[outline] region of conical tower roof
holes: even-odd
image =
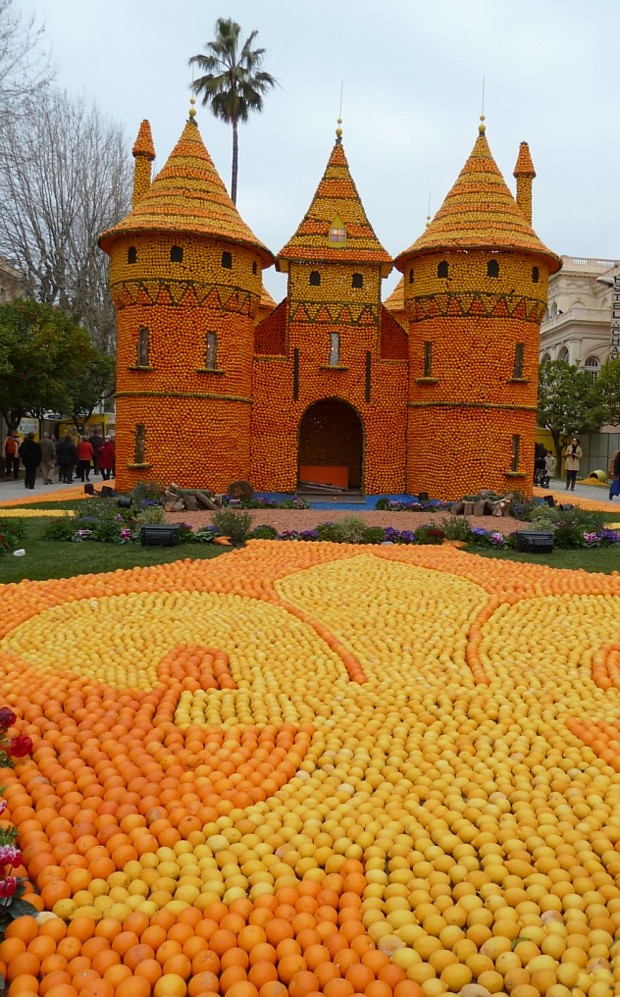
[[[309,208],[294,235],[280,251],[277,258],[278,269],[288,271],[289,261],[371,263],[381,264],[383,275],[387,276],[391,269],[391,257],[378,240],[369,222],[355,184],[351,176],[339,129],[336,140],[323,175]],[[341,229],[338,238],[329,237],[334,229]]]
[[[191,117],[165,165],[139,202],[124,219],[100,237],[99,244],[106,252],[115,237],[126,234],[144,232],[184,233],[207,236],[217,240],[248,246],[260,254],[264,268],[273,264],[273,255],[258,239],[242,219],[215,167],[201,137],[198,127]]]
[[[473,150],[455,183],[423,235],[395,259],[396,266],[403,271],[407,259],[414,254],[426,254],[444,250],[486,249],[496,251],[528,252],[546,259],[552,274],[561,268],[561,259],[545,246],[525,219],[494,160],[485,135],[485,128],[482,123]]]

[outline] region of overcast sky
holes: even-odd
[[[424,230],[430,197],[431,215],[436,212],[468,156],[476,139],[484,83],[487,136],[496,161],[510,187],[520,140],[528,140],[537,175],[534,187],[534,228],[548,247],[559,254],[620,260],[620,200],[615,186],[620,170],[618,117],[620,6],[618,0],[342,0],[232,0],[216,3],[200,0],[15,0],[16,7],[42,21],[57,70],[57,83],[70,92],[92,98],[106,115],[124,125],[130,149],[142,117],[150,119],[157,153],[156,168],[160,170],[183,129],[189,105],[191,73],[186,61],[212,38],[217,17],[234,17],[245,35],[255,29],[266,54],[264,66],[281,84],[266,97],[264,112],[241,126],[238,209],[255,234],[276,254],[304,216],[332,149],[343,84],[343,140],[352,175],[378,238],[393,256],[408,247]],[[230,188],[231,131],[197,103],[199,129],[221,176]],[[286,294],[285,276],[265,271],[265,284],[278,301]],[[394,273],[385,284],[387,294],[398,277]]]

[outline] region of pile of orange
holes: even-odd
[[[608,997],[620,982],[620,704],[618,697],[620,578],[481,559],[450,548],[253,542],[228,558],[5,586],[0,634],[2,697],[34,744],[33,756],[0,775],[39,907],[52,914],[14,922],[0,946],[0,970],[9,977],[9,997],[179,997],[221,993],[222,997],[354,997],[485,996]]]

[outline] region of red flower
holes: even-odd
[[[17,758],[21,758],[31,754],[33,747],[32,739],[26,735],[18,735],[9,741],[9,753],[11,757]]]
[[[0,898],[7,898],[15,894],[17,886],[17,879],[14,877],[9,877],[4,880],[0,880]]]

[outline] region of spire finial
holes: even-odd
[[[427,229],[431,222],[431,192],[429,189],[428,199],[428,203],[426,223]]]
[[[342,136],[342,114],[343,92],[344,84],[345,83],[341,82],[340,98],[339,109],[339,113],[337,121],[336,136],[337,142],[341,142]]]
[[[188,121],[196,126],[196,111],[194,106],[196,102],[193,96],[190,99],[190,108],[188,114]]]
[[[480,120],[479,129],[479,134],[484,135],[486,130],[484,109],[485,103],[485,78],[483,75],[482,82],[482,100]]]

